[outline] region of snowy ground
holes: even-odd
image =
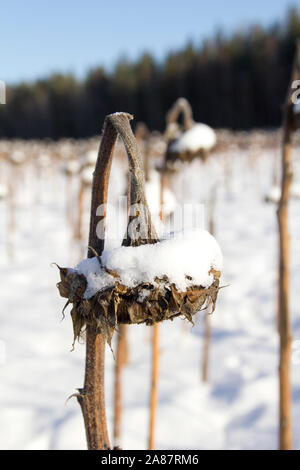
[[[156,430],[156,447],[166,449],[272,449],[277,447],[278,407],[277,369],[278,365],[278,337],[276,331],[277,229],[275,204],[264,203],[264,197],[271,185],[274,151],[262,150],[255,160],[250,151],[232,150],[203,166],[196,162],[185,169],[180,177],[175,178],[178,198],[187,201],[201,202],[216,178],[219,182],[215,221],[216,235],[224,254],[224,273],[221,284],[230,286],[220,291],[216,312],[210,317],[213,331],[208,385],[201,384],[201,363],[204,320],[203,313],[199,314],[194,328],[179,320],[161,326],[161,355],[158,416]],[[30,165],[23,173],[18,189],[17,229],[13,243],[12,260],[7,256],[7,209],[5,201],[0,201],[0,271],[1,275],[0,386],[0,449],[85,449],[85,437],[80,409],[75,399],[65,400],[83,383],[84,361],[84,346],[78,343],[71,353],[72,328],[69,316],[61,323],[61,311],[64,303],[57,291],[58,271],[50,264],[74,265],[82,255],[71,242],[70,229],[65,220],[65,177],[57,171],[43,170],[40,182],[40,201],[36,200],[38,195],[36,175]],[[148,410],[150,383],[150,328],[130,327],[130,362],[123,372],[124,408],[122,448],[127,449],[143,449],[147,446]],[[295,340],[292,370],[293,392],[293,423],[294,447],[300,450],[300,359],[300,302],[297,293],[300,276],[300,199],[294,199],[289,207],[292,239],[291,275],[293,335]],[[112,355],[108,348],[106,365],[107,413],[110,430],[112,422],[113,379],[114,363]],[[225,159],[228,177],[224,177]]]

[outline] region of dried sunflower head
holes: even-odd
[[[110,345],[114,330],[118,324],[144,324],[149,325],[166,320],[172,320],[176,317],[181,316],[193,323],[192,316],[202,309],[211,306],[214,311],[219,288],[220,272],[212,270],[214,280],[210,287],[204,288],[200,286],[192,285],[184,291],[177,289],[174,283],[170,283],[166,276],[160,279],[156,278],[154,283],[144,282],[134,287],[129,287],[121,283],[119,277],[114,273],[114,284],[102,289],[88,299],[84,298],[87,281],[84,275],[65,268],[59,268],[61,280],[57,286],[61,296],[67,298],[69,303],[74,304],[71,313],[73,322],[74,340],[80,336],[85,325],[89,324],[104,335]],[[110,276],[112,271],[106,270]]]

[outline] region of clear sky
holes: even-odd
[[[72,72],[81,77],[93,66],[100,65],[111,67],[119,57],[125,55],[129,58],[134,59],[145,50],[152,52],[160,60],[168,51],[183,46],[190,38],[198,45],[203,38],[211,36],[217,27],[221,27],[226,31],[255,22],[266,24],[282,19],[289,6],[294,5],[300,7],[300,0],[180,0],[103,0],[0,0],[0,79],[10,83],[42,77],[54,71]]]

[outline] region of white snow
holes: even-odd
[[[14,150],[9,156],[11,161],[17,164],[24,163],[26,159],[26,154],[22,151],[18,150]]]
[[[295,114],[296,114],[300,113],[300,100],[299,102],[293,105],[293,109]]]
[[[85,184],[87,184],[91,185],[93,180],[93,175],[95,167],[93,166],[86,166],[81,172],[81,178]]]
[[[70,174],[74,174],[74,175],[78,173],[80,169],[80,164],[78,160],[72,160],[68,162],[62,168]]]
[[[51,156],[46,153],[42,153],[44,154],[39,155],[38,160],[38,164],[42,167],[48,167],[50,165],[51,161]]]
[[[266,196],[266,200],[270,202],[278,203],[280,199],[281,195],[281,190],[280,186],[275,186],[273,185],[270,189]],[[300,198],[300,184],[297,182],[292,182],[290,189],[290,197],[293,198]]]
[[[266,200],[270,202],[275,202],[275,203],[279,202],[281,195],[281,189],[279,186],[275,186],[273,185],[268,192],[266,196]]]
[[[212,128],[205,124],[199,123],[195,123],[193,127],[185,132],[171,145],[170,150],[173,152],[184,152],[188,151],[192,152],[196,152],[202,149],[205,150],[209,150],[215,146],[216,142],[216,134]]]
[[[204,230],[196,229],[174,234],[168,238],[155,244],[148,244],[135,247],[121,247],[110,250],[104,250],[101,260],[103,266],[115,272],[119,275],[121,283],[129,287],[134,287],[144,282],[155,284],[155,278],[162,278],[166,274],[170,283],[174,283],[179,290],[184,291],[191,285],[197,285],[207,288],[212,284],[214,278],[210,272],[212,268],[218,271],[222,271],[222,255],[221,250],[214,237]],[[99,260],[95,257],[81,261],[75,268],[80,274],[84,274],[88,282],[85,298],[89,298],[102,288],[113,285],[115,279],[100,268]],[[192,280],[188,280],[187,276],[191,276]]]
[[[149,182],[148,180],[145,185],[147,201],[150,209],[151,214],[155,216],[159,216],[160,211],[161,207],[161,193],[160,173],[154,170],[150,172]],[[164,190],[164,209],[163,207],[165,217],[169,216],[174,210],[177,203],[175,194],[167,186]]]
[[[8,188],[6,184],[1,184],[0,182],[0,199],[4,199],[8,194]]]
[[[79,274],[83,274],[86,278],[88,283],[84,296],[85,298],[89,298],[93,296],[97,292],[104,288],[109,287],[114,285],[114,277],[108,274],[105,270],[101,269],[98,259],[95,257],[85,259],[78,263],[75,269]]]
[[[96,150],[89,150],[89,151],[83,154],[80,159],[82,164],[85,165],[95,165],[98,155],[98,151]]]
[[[291,197],[298,198],[300,198],[300,183],[296,182],[293,182],[291,185]]]

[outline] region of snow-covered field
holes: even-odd
[[[224,254],[224,271],[221,284],[228,286],[220,291],[216,310],[211,318],[212,338],[208,385],[201,383],[201,368],[204,322],[203,312],[199,313],[194,328],[180,319],[160,326],[161,354],[158,415],[156,429],[156,448],[165,449],[277,449],[278,407],[278,336],[276,330],[277,262],[277,234],[276,205],[264,201],[272,185],[274,151],[279,157],[279,150],[262,150],[255,156],[248,150],[229,150],[213,157],[203,166],[199,161],[187,166],[172,181],[180,202],[207,202],[210,187],[218,186],[215,220],[215,234]],[[71,353],[72,327],[69,315],[61,323],[61,313],[64,303],[57,290],[58,269],[50,264],[56,262],[62,266],[74,266],[82,257],[82,251],[72,241],[70,226],[66,221],[66,179],[58,169],[42,168],[39,181],[30,163],[23,170],[15,187],[17,200],[16,227],[11,257],[7,254],[7,232],[8,210],[5,198],[0,201],[0,271],[1,275],[0,292],[0,449],[85,449],[85,437],[82,416],[75,398],[65,401],[83,382],[85,347],[78,343]],[[129,327],[130,361],[123,374],[124,408],[121,445],[123,449],[144,449],[147,445],[150,382],[151,332],[149,327]],[[292,371],[293,393],[293,426],[294,448],[300,449],[300,302],[298,294],[300,279],[300,200],[295,198],[290,206],[291,252],[291,303],[294,344]],[[107,415],[110,431],[112,427],[114,359],[107,347],[106,378]],[[120,168],[116,168],[112,192],[119,190],[122,185],[118,183]],[[295,178],[299,181],[299,157],[294,150]]]

